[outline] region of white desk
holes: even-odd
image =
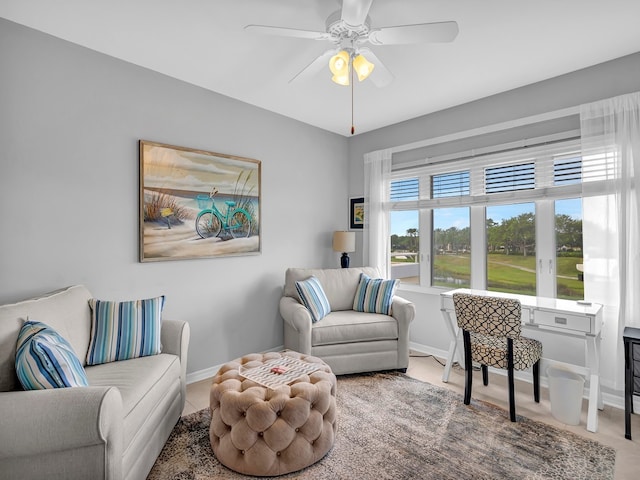
[[[451,339],[442,380],[448,382],[451,367],[455,357],[460,366],[465,366],[461,351],[457,351],[459,335],[453,302],[453,293],[457,292],[477,295],[502,297],[518,299],[521,303],[523,328],[544,330],[559,335],[582,338],[586,343],[585,360],[585,367],[570,365],[570,369],[587,376],[589,380],[589,402],[587,424],[587,431],[596,432],[598,427],[597,409],[604,409],[600,387],[599,374],[600,346],[602,323],[602,304],[579,304],[575,301],[487,291],[483,290],[457,289],[441,293],[441,310]]]

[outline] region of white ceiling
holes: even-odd
[[[222,94],[348,137],[351,125],[351,89],[333,84],[328,69],[311,79],[289,83],[292,77],[332,44],[320,41],[259,35],[243,30],[246,24],[261,24],[324,31],[326,18],[341,7],[339,0],[0,0],[0,16],[61,38]],[[379,89],[369,81],[355,82],[354,97],[356,134],[361,133],[640,51],[640,0],[374,0],[370,12],[372,27],[378,27],[455,20],[459,26],[459,34],[453,43],[370,47],[395,75],[393,84]]]

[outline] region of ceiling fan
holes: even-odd
[[[394,76],[367,45],[379,46],[421,43],[452,42],[458,34],[458,24],[452,21],[372,28],[369,13],[373,0],[342,0],[342,9],[331,14],[327,19],[325,32],[313,31],[266,25],[246,25],[245,30],[263,34],[291,37],[332,42],[334,46],[319,56],[294,76],[289,82],[317,74],[328,64],[333,75],[332,80],[341,85],[349,85],[349,74],[356,73],[360,82],[370,76],[372,82],[379,87],[384,87],[392,81]]]

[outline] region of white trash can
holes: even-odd
[[[547,372],[552,417],[568,425],[579,425],[582,408],[583,389],[585,380],[582,376],[568,370],[558,367],[548,367]]]

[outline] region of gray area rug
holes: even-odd
[[[472,399],[471,406],[464,406],[461,396],[444,388],[434,386],[397,373],[379,373],[338,377],[337,401],[338,411],[338,430],[334,447],[321,461],[303,470],[279,477],[309,480],[344,479],[456,479],[614,479],[615,450],[581,436],[519,416],[516,423],[510,422],[506,411],[490,404]],[[252,478],[231,471],[216,461],[209,442],[209,411],[205,409],[182,418],[176,426],[148,478],[152,480],[183,479],[241,479]]]

